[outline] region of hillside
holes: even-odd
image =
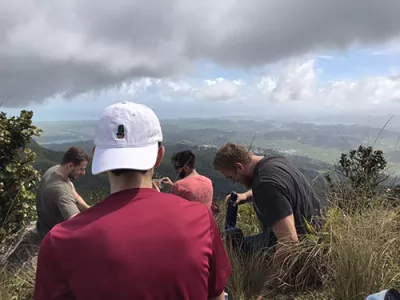
[[[345,198],[333,193],[326,196],[333,200],[323,216],[324,223],[328,225],[306,236],[291,254],[287,264],[285,263],[277,281],[270,273],[272,266],[268,253],[257,253],[244,262],[229,246],[225,244],[232,267],[232,272],[227,285],[227,291],[230,299],[255,299],[262,294],[267,299],[296,299],[300,300],[311,299],[364,299],[369,294],[393,287],[397,288],[400,284],[398,275],[400,271],[398,261],[400,245],[398,236],[399,216],[398,202],[385,190],[376,198],[365,197],[365,192],[370,190],[360,186],[349,186]],[[35,272],[36,260],[32,251],[27,254],[23,267],[16,264],[0,273],[0,299],[32,299],[35,280]],[[199,171],[213,179],[216,196],[222,197],[231,190],[232,184],[212,169],[212,160],[216,150],[216,146],[198,146],[181,143],[170,143],[165,145],[167,153],[164,161],[157,172],[174,178],[174,173],[169,160],[171,153],[185,149],[191,149],[197,154]],[[72,145],[84,146],[89,153],[94,142],[90,141],[84,141],[48,146],[55,149],[48,149],[33,141],[28,147],[37,153],[35,167],[43,173],[47,168],[60,162],[65,149]],[[302,156],[286,154],[318,188],[322,182],[321,173],[330,167],[329,164]],[[97,190],[108,190],[108,184],[105,176],[91,176],[90,164],[86,175],[75,182],[77,187],[83,197]],[[248,205],[243,205],[239,208],[238,225],[247,236],[261,233],[254,210]],[[221,232],[223,232],[225,216],[224,204],[220,203],[221,213],[215,216]],[[252,150],[259,154],[274,155],[276,151],[259,147]],[[19,251],[14,257],[20,259]],[[20,241],[19,237],[15,236],[15,241]],[[338,183],[340,188],[346,187]],[[238,186],[238,191],[244,190]]]
[[[232,184],[212,168],[212,161],[216,151],[216,147],[210,147],[190,145],[179,143],[175,143],[169,144],[165,144],[166,154],[161,166],[155,171],[162,176],[169,176],[173,181],[176,175],[170,162],[170,158],[174,152],[190,149],[196,154],[197,160],[197,168],[199,172],[209,177],[212,181],[214,186],[215,196],[217,198],[225,197],[232,189]],[[47,149],[35,142],[29,147],[38,154],[35,167],[42,173],[51,166],[60,162],[64,151],[73,145],[82,147],[90,153],[93,146],[93,141],[78,141],[74,143],[69,143],[46,145],[46,147],[52,147],[52,149]],[[299,156],[289,156],[293,161],[311,182],[317,177],[314,183],[316,188],[320,191],[322,184],[322,177],[319,176],[320,172],[329,169],[330,165],[321,161],[313,160],[307,157]],[[83,195],[87,195],[98,190],[108,190],[108,183],[105,175],[93,176],[91,173],[91,165],[89,164],[86,175],[76,180],[75,184],[79,192]],[[258,149],[258,152],[268,155],[279,154],[275,151],[266,149]],[[243,191],[243,187],[237,185],[237,191]]]
[[[218,146],[228,141],[236,143],[250,144],[256,134],[254,146],[261,149],[271,149],[290,154],[295,154],[299,156],[305,156],[331,164],[340,157],[341,152],[346,152],[361,145],[372,145],[377,149],[381,149],[385,154],[391,167],[390,173],[400,172],[400,162],[398,158],[398,151],[400,132],[395,130],[381,129],[385,123],[380,124],[374,123],[375,127],[352,124],[337,124],[319,125],[311,123],[297,122],[282,122],[267,120],[249,120],[233,118],[229,119],[224,118],[196,119],[189,119],[161,120],[164,136],[164,140],[171,144],[183,142],[194,146],[199,145],[205,145]],[[66,145],[57,145],[64,143],[69,144],[79,142],[85,143],[93,137],[95,121],[72,121],[70,122],[49,122],[36,124],[45,131],[37,142],[57,151]]]

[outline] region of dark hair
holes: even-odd
[[[116,170],[111,170],[111,171],[115,176],[119,176],[123,174],[133,173],[137,173],[144,174],[149,170],[145,170],[127,169],[114,169]],[[158,142],[158,147],[161,147],[162,145],[162,143],[160,142]]]
[[[195,165],[195,156],[193,152],[189,150],[185,150],[177,153],[174,153],[171,158],[171,162],[174,164],[174,168],[182,167],[187,166],[193,169]]]
[[[62,160],[61,165],[64,165],[68,163],[73,163],[75,167],[76,166],[80,165],[81,163],[85,161],[89,162],[89,155],[85,152],[84,148],[72,146],[74,147],[71,147],[65,152]]]

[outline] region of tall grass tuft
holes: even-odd
[[[311,299],[364,300],[367,295],[389,288],[400,288],[400,216],[399,211],[386,204],[384,197],[373,199],[366,204],[365,198],[357,204],[357,199],[353,198],[354,204],[346,210],[333,199],[323,218],[325,224],[323,230],[315,231],[302,239],[282,265],[279,278],[271,278],[271,257],[264,253],[258,253],[241,261],[236,253],[226,245],[233,268],[233,272],[228,284],[229,299],[255,299],[259,296],[263,299]],[[247,235],[259,233],[259,229],[248,225],[248,221],[254,222],[255,214],[249,207],[241,206],[239,210],[238,226],[243,228]],[[217,216],[217,221],[222,228],[225,215]]]
[[[227,243],[226,247],[232,266],[232,274],[228,282],[227,289],[230,300],[274,299],[283,300],[291,299],[306,300],[313,299],[364,300],[367,295],[389,288],[400,288],[400,212],[391,205],[387,205],[385,197],[359,201],[354,197],[353,204],[347,209],[334,198],[330,199],[330,205],[323,217],[324,221],[324,228],[304,237],[292,251],[281,267],[279,277],[272,277],[272,257],[270,252],[259,252],[247,257],[239,257]],[[34,266],[26,264],[12,270],[3,268],[0,272],[0,300],[27,300],[32,298],[35,275]],[[260,233],[260,228],[254,211],[250,205],[241,205],[239,209],[238,226],[243,229],[246,236]],[[221,213],[215,218],[223,235],[225,219],[225,206],[221,202]]]

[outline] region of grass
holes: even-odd
[[[266,254],[257,254],[243,263],[234,252],[227,248],[233,270],[228,286],[230,298],[236,300],[255,299],[260,295],[264,295],[264,299],[322,299],[353,300],[364,299],[368,295],[389,288],[400,288],[400,239],[399,232],[400,226],[399,211],[387,206],[383,198],[367,208],[361,208],[354,213],[340,209],[333,198],[332,203],[324,217],[325,228],[321,231],[306,237],[293,252],[282,267],[282,274],[279,281],[272,281],[268,272],[271,268],[271,258]],[[247,234],[257,234],[260,230],[254,225],[255,215],[251,208],[246,206],[241,206],[239,210],[238,226],[244,229]],[[225,217],[221,214],[217,219],[220,225]]]
[[[399,211],[385,205],[385,201],[375,201],[373,205],[351,212],[339,208],[332,198],[332,204],[325,215],[325,228],[321,231],[308,236],[298,245],[284,264],[279,278],[271,278],[271,257],[266,253],[257,253],[245,260],[240,259],[227,245],[228,254],[232,265],[233,271],[228,283],[229,299],[234,300],[250,300],[262,295],[262,299],[297,299],[301,300],[310,299],[322,299],[353,300],[364,299],[368,295],[389,288],[400,288],[400,237],[399,233],[400,225]],[[34,282],[34,268],[27,266],[16,270],[8,271],[4,270],[0,272],[0,300],[21,300],[32,299],[32,294]],[[250,205],[242,205],[239,209],[238,224],[247,235],[260,233],[260,228],[254,212]],[[225,216],[222,208],[222,213],[215,218],[222,231]]]
[[[33,292],[35,276],[35,268],[32,266],[27,266],[11,271],[4,268],[0,272],[0,300],[28,300],[33,299]]]

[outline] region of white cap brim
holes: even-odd
[[[159,146],[158,148],[158,143],[152,145],[144,147],[131,148],[127,147],[113,148],[100,148],[96,147],[94,152],[92,164],[92,174],[94,175],[105,172],[118,169],[124,169],[147,170],[153,168],[156,162]]]

